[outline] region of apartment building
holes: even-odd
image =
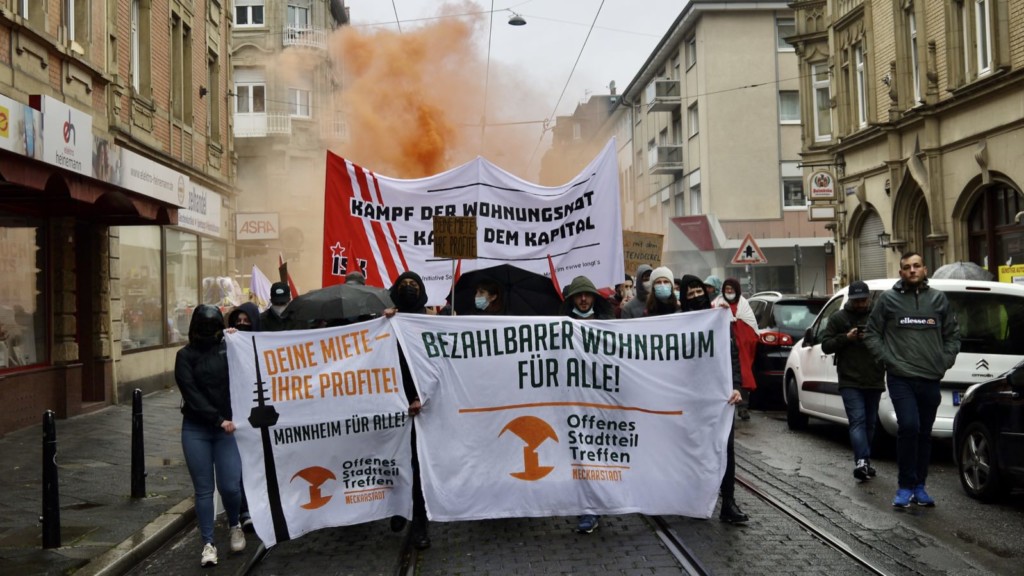
[[[831,170],[838,183],[837,201],[822,203],[823,212],[833,211],[838,283],[897,275],[899,255],[908,249],[922,253],[931,271],[948,262],[971,261],[987,268],[996,278],[1004,266],[1004,280],[1009,281],[1008,266],[1024,264],[1023,196],[1024,164],[1020,161],[1024,131],[1024,3],[1013,0],[952,0],[941,2],[918,0],[812,0],[792,2],[797,30],[790,40],[798,55],[802,80],[800,109],[804,116],[802,152],[805,164]]]
[[[236,19],[232,39],[233,118],[240,189],[236,227],[239,262],[249,266],[255,264],[275,278],[280,254],[289,262],[289,270],[301,290],[321,287],[319,255],[323,229],[322,214],[326,149],[348,140],[344,113],[338,96],[345,80],[331,53],[330,34],[349,21],[348,10],[340,0],[235,0]]]
[[[770,290],[826,293],[831,290],[832,259],[826,255],[831,238],[823,223],[810,221],[801,155],[800,69],[795,49],[784,40],[794,33],[794,15],[786,2],[733,2],[690,0],[622,94],[622,105],[632,107],[632,185],[623,188],[623,210],[627,221],[624,229],[665,234],[664,263],[678,273],[740,278],[747,291]],[[732,263],[749,233],[760,253],[749,265]]]
[[[233,196],[233,171],[224,68],[230,22],[226,0],[66,0],[60,1],[0,0],[0,270],[0,405],[0,434],[38,423],[45,409],[63,418],[125,400],[132,388],[173,386],[173,355],[184,342],[190,310],[203,300],[206,279],[227,276],[229,247],[222,207]]]

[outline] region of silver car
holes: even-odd
[[[953,367],[947,371],[941,383],[942,398],[932,432],[933,437],[948,438],[952,436],[954,419],[967,388],[1005,373],[1024,359],[1024,286],[990,281],[929,279],[929,287],[945,292],[960,323],[961,349]],[[839,393],[837,373],[832,356],[821,351],[821,338],[830,315],[841,309],[847,301],[847,288],[842,288],[825,306],[805,333],[804,338],[795,344],[788,358],[784,372],[784,391],[787,408],[787,420],[791,430],[805,429],[809,416],[844,424],[848,423],[842,399]],[[882,394],[879,410],[880,425],[888,434],[895,436],[897,431],[896,414],[886,391]],[[880,279],[867,281],[873,297],[894,285],[897,279]]]

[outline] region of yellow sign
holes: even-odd
[[[477,225],[476,218],[471,216],[433,216],[433,242],[435,258],[460,259],[469,259],[477,257]]]
[[[660,265],[663,247],[663,234],[623,231],[623,238],[624,270],[632,275],[640,265],[645,264],[655,267]]]
[[[1016,265],[1012,266],[999,266],[999,281],[1001,282],[1024,285],[1024,265]]]

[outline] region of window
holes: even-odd
[[[161,228],[157,226],[125,226],[120,228],[120,251],[121,255],[123,316],[122,339],[122,349],[127,350],[160,346],[163,342],[164,324],[161,299],[163,279],[161,263]]]
[[[75,0],[64,0],[63,24],[67,32],[67,41],[74,41],[76,37]]]
[[[132,86],[136,95],[147,98],[151,98],[151,28],[150,24],[151,6],[151,0],[133,0],[131,7],[131,52],[130,59]]]
[[[684,180],[681,178],[673,181],[674,199],[674,217],[686,216],[685,191]]]
[[[89,2],[82,0],[63,0],[62,24],[66,32],[66,41],[72,48],[72,52],[77,52],[76,47],[84,50],[87,47],[90,34],[89,11]]]
[[[190,27],[175,13],[172,17],[171,67],[172,77],[172,110],[175,118],[188,125],[192,125],[193,103],[192,40]]]
[[[43,271],[46,267],[46,230],[42,221],[20,217],[8,217],[0,212],[0,244],[3,248],[0,258],[0,262],[5,272],[0,278],[0,373],[19,368],[48,362],[48,350],[47,319],[45,313],[46,275]]]
[[[699,118],[698,105],[696,102],[688,107],[688,116],[689,136],[691,137],[697,135],[699,131]]]
[[[782,162],[780,166],[780,171],[783,201],[783,205],[784,209],[806,209],[807,203],[804,191],[803,177],[803,173],[799,162]]]
[[[235,23],[236,27],[260,27],[264,25],[264,0],[235,0]]]
[[[29,19],[30,14],[29,9],[29,0],[18,0],[16,6],[17,14],[26,20]]]
[[[786,38],[796,34],[795,20],[792,18],[779,18],[776,20],[777,46],[778,51],[794,51],[794,47],[786,41]]]
[[[647,156],[648,160],[647,167],[651,168],[657,163],[657,157],[656,142],[653,138],[649,140],[647,147]]]
[[[913,4],[907,8],[907,19],[909,59],[911,69],[914,101],[913,106],[921,101],[920,68],[918,53],[918,40],[916,20]]]
[[[859,43],[854,49],[855,77],[857,124],[857,128],[863,128],[867,126],[868,111],[867,104],[867,96],[866,77],[863,46]]]
[[[669,141],[669,136],[668,129],[667,127],[660,130],[658,140],[659,146],[663,146],[668,145]]]
[[[800,100],[798,91],[779,91],[780,110],[779,115],[781,124],[800,124]]]
[[[976,68],[978,77],[986,74],[992,70],[991,16],[991,0],[973,0],[974,6],[974,51],[976,58]]]
[[[306,118],[310,117],[311,103],[311,91],[295,88],[288,88],[289,112],[292,117],[293,116]]]
[[[812,83],[814,102],[814,128],[815,132],[814,137],[816,142],[827,141],[831,140],[832,132],[831,93],[829,73],[827,64],[814,64],[812,68]]]
[[[287,7],[287,25],[291,28],[299,30],[304,30],[309,28],[309,8],[307,7],[292,5],[290,3]]]
[[[221,100],[219,92],[220,85],[219,72],[219,63],[217,54],[212,51],[208,53],[208,70],[207,87],[208,93],[206,97],[207,119],[208,135],[211,142],[219,143],[221,139],[220,136],[220,108],[219,104]]]
[[[239,114],[261,114],[265,113],[265,85],[261,84],[238,84],[236,87],[236,108],[235,112]]]
[[[702,214],[701,179],[701,175],[699,170],[695,170],[688,176],[689,185],[690,207],[689,214],[696,215]]]
[[[166,252],[166,286],[168,317],[168,343],[172,344],[186,341],[192,312],[199,302],[199,270],[198,237],[194,234],[167,228],[165,232]]]
[[[688,69],[696,64],[697,56],[696,40],[695,36],[688,38],[686,45],[686,65],[687,69]]]

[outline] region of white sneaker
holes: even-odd
[[[212,543],[208,543],[203,546],[201,557],[201,566],[205,567],[217,565],[218,561],[217,549]]]
[[[240,525],[235,526],[230,528],[229,534],[230,536],[230,548],[233,553],[244,551],[247,542],[243,531]]]

